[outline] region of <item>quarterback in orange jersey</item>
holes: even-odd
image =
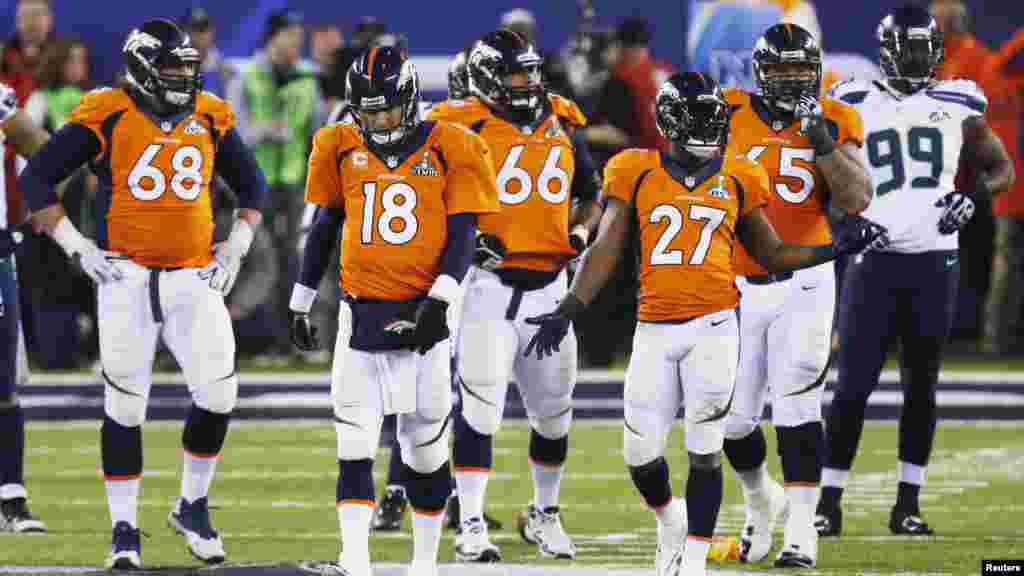
[[[770,180],[764,168],[744,157],[721,157],[729,134],[729,106],[714,80],[696,73],[676,74],[660,87],[655,104],[658,129],[673,144],[670,153],[631,149],[614,156],[605,168],[604,191],[606,205],[598,238],[585,255],[571,289],[554,312],[526,320],[541,327],[527,347],[550,355],[569,331],[571,323],[593,299],[621,260],[631,229],[638,233],[640,297],[637,328],[625,384],[624,456],[635,485],[658,519],[657,575],[706,575],[706,558],[718,516],[723,487],[720,457],[740,346],[733,251],[740,244],[764,267],[775,272],[815,266],[842,255],[860,252],[882,236],[881,228],[864,221],[845,230],[836,241],[804,246],[783,243],[764,214]],[[673,499],[668,466],[663,456],[667,439],[684,394],[686,441],[690,465],[685,504]]]
[[[494,169],[487,144],[470,130],[447,122],[419,121],[419,80],[412,62],[392,47],[369,48],[352,66],[347,78],[355,122],[329,125],[316,133],[307,176],[306,201],[320,207],[304,253],[300,280],[294,287],[291,303],[293,341],[302,349],[315,349],[319,343],[308,315],[340,231],[342,301],[332,374],[332,388],[339,468],[336,497],[343,550],[337,570],[349,576],[371,575],[368,535],[374,506],[372,467],[384,415],[398,414],[398,439],[405,468],[408,499],[413,509],[414,549],[410,575],[435,576],[444,509],[449,492],[448,440],[450,415],[450,344],[447,309],[461,295],[460,283],[471,265],[478,216],[498,211]]]
[[[736,255],[736,272],[742,297],[740,327],[742,346],[733,405],[726,419],[725,453],[742,482],[747,514],[741,536],[741,561],[759,563],[770,551],[775,520],[789,510],[785,528],[785,543],[775,562],[780,567],[808,567],[816,563],[816,538],[813,515],[822,468],[822,397],[829,356],[836,294],[833,262],[798,272],[771,273],[741,248]],[[831,238],[829,213],[836,221],[865,210],[872,195],[870,178],[860,156],[865,133],[859,114],[847,104],[819,95],[822,71],[820,50],[812,35],[797,25],[782,23],[769,28],[755,45],[752,68],[761,93],[753,94],[734,88],[724,93],[734,111],[727,154],[743,156],[762,165],[771,179],[765,214],[784,242],[799,244],[826,244]],[[759,423],[768,392],[772,395],[772,417],[780,448],[785,489],[767,477],[765,469],[766,445]]]
[[[491,148],[497,173],[497,192],[502,211],[480,217],[476,267],[471,271],[461,309],[456,358],[456,381],[462,392],[462,408],[455,420],[454,461],[461,529],[455,543],[456,560],[468,562],[500,561],[500,550],[490,542],[483,512],[488,475],[492,465],[492,438],[501,424],[509,379],[515,378],[524,402],[531,428],[529,451],[535,496],[520,517],[520,535],[546,557],[573,559],[577,550],[561,524],[558,499],[572,417],[571,400],[576,380],[577,351],[573,333],[557,357],[532,357],[521,353],[537,328],[525,323],[525,318],[543,312],[566,293],[566,264],[582,252],[602,213],[596,200],[601,181],[581,132],[587,121],[575,103],[544,90],[540,69],[542,61],[535,48],[515,32],[503,29],[485,35],[469,49],[467,60],[470,98],[447,101],[432,109],[430,118],[455,122],[480,135]]]
[[[220,536],[211,526],[206,498],[237,396],[234,334],[223,298],[230,290],[261,219],[260,208],[266,192],[265,179],[234,128],[234,112],[226,102],[200,89],[199,56],[188,35],[168,20],[151,20],[129,33],[123,49],[126,68],[122,85],[86,93],[66,124],[29,163],[19,181],[36,219],[97,285],[101,370],[106,386],[101,452],[114,539],[107,565],[115,569],[138,569],[141,565],[137,505],[142,467],[141,426],[144,420],[157,342],[160,337],[182,367],[193,401],[183,432],[184,464],[180,494],[167,520],[171,527],[184,536],[191,554],[207,563],[223,562],[225,556]],[[65,215],[53,190],[57,183],[87,162],[99,177],[97,239],[83,237]],[[239,194],[240,208],[228,239],[214,246],[210,185],[215,171]]]

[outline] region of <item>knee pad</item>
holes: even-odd
[[[141,426],[145,420],[148,400],[148,383],[144,383],[132,378],[117,378],[109,376],[106,372],[101,372],[106,384],[105,391],[105,415],[121,426],[130,428]]]
[[[450,417],[434,422],[417,422],[415,426],[407,426],[400,424],[399,442],[403,462],[416,473],[423,474],[428,474],[438,469],[448,460],[449,446],[448,438]],[[410,430],[403,430],[403,428],[413,428]]]
[[[182,444],[185,450],[193,455],[201,457],[215,457],[220,453],[228,430],[229,418],[228,414],[213,413],[197,406],[193,405],[188,414],[182,436]]]
[[[757,429],[760,420],[756,418],[751,418],[731,411],[725,418],[724,430],[725,438],[731,440],[738,440],[747,437]]]
[[[658,430],[654,425],[646,428],[635,425],[633,421],[624,420],[624,458],[627,466],[634,467],[642,466],[663,456],[667,440],[668,430]]]
[[[493,436],[499,428],[502,418],[504,406],[504,397],[499,401],[497,397],[496,388],[469,384],[461,378],[460,373],[459,384],[462,416],[470,427],[480,435]],[[503,391],[506,387],[500,387]]]
[[[344,461],[372,460],[376,453],[379,434],[379,427],[375,428],[365,423],[355,422],[336,417],[335,426],[337,441],[337,460]]]
[[[462,414],[456,414],[454,418],[455,439],[454,444],[454,464],[457,470],[462,469],[490,470],[493,463],[493,440],[491,436],[480,434],[467,423]]]
[[[567,457],[568,447],[568,435],[555,439],[551,439],[547,438],[535,430],[531,430],[531,434],[529,446],[529,457],[531,462],[544,466],[560,467],[564,463]]]
[[[373,502],[375,498],[372,474],[373,460],[369,459],[362,459],[353,461],[339,460],[339,474],[336,489],[336,503],[341,503],[347,501],[366,501]]]
[[[662,456],[655,460],[638,466],[629,466],[629,472],[634,485],[641,494],[649,507],[653,509],[660,509],[672,501],[672,491],[668,464]]]
[[[236,372],[226,377],[216,380],[198,388],[194,395],[194,401],[197,406],[212,413],[223,414],[228,414],[232,412],[237,402],[238,386],[238,378]]]
[[[108,416],[104,420],[101,430],[101,456],[104,474],[106,478],[112,480],[137,478],[142,474],[143,466],[143,455],[141,426],[126,427]]]
[[[688,455],[690,469],[701,470],[712,470],[721,468],[721,452],[716,452],[703,454],[699,453],[695,453],[691,451]]]
[[[557,440],[566,437],[569,433],[573,412],[571,406],[567,406],[554,415],[549,417],[539,416],[531,416],[529,420],[531,428],[538,434],[548,440]],[[570,404],[567,400],[566,404]]]
[[[429,472],[425,473],[411,469],[407,470],[408,480],[406,492],[411,506],[414,510],[431,514],[443,511],[451,491],[451,473],[447,460]]]

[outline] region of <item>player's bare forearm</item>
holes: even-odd
[[[981,116],[977,116],[966,119],[963,124],[964,146],[967,157],[972,159],[973,163],[980,168],[978,172],[979,176],[974,192],[983,194],[988,193],[995,197],[1012,186],[1016,177],[1013,164],[1005,147],[1001,140],[991,129]]]
[[[574,209],[570,219],[570,229],[578,225],[584,226],[592,237],[596,232],[601,221],[603,212],[600,206],[596,200],[589,200],[582,203]]]
[[[571,291],[585,306],[593,301],[597,294],[604,286],[616,268],[625,248],[629,226],[630,210],[618,199],[610,198],[601,218],[597,239],[585,254],[573,281]]]
[[[815,266],[834,259],[834,250],[832,245],[798,245],[784,244],[771,224],[765,217],[761,208],[757,208],[748,214],[742,217],[737,228],[737,233],[741,243],[759,264],[770,272],[780,272],[791,271]]]
[[[19,110],[1,126],[7,141],[17,153],[27,159],[34,155],[51,138],[47,132],[34,124],[28,114],[22,110]]]
[[[254,229],[260,226],[262,222],[262,213],[258,210],[247,208],[239,208],[237,215],[239,219],[243,220]]]
[[[832,195],[831,202],[832,208],[847,214],[858,214],[867,208],[872,196],[872,185],[870,177],[860,159],[860,150],[853,144],[848,142],[839,146],[829,154],[816,157],[816,163],[823,175],[828,185]]]

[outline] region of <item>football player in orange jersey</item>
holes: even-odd
[[[398,439],[404,463],[408,498],[413,510],[414,550],[410,575],[435,576],[445,503],[449,492],[448,440],[450,417],[450,345],[447,309],[458,297],[473,256],[477,217],[498,210],[494,168],[486,142],[470,130],[446,122],[420,121],[418,76],[412,63],[398,49],[374,46],[357,59],[348,73],[350,101],[355,111],[355,122],[334,124],[318,130],[310,157],[305,201],[321,207],[304,253],[300,280],[294,287],[291,301],[293,342],[301,349],[314,349],[319,345],[308,315],[340,230],[342,304],[332,372],[332,388],[339,468],[337,505],[343,550],[337,568],[343,575],[370,576],[368,537],[374,506],[372,467],[384,415],[398,414]]]
[[[234,113],[226,102],[200,89],[199,56],[186,34],[168,20],[149,20],[129,34],[123,48],[126,69],[121,87],[98,89],[86,94],[65,125],[29,163],[19,182],[37,221],[97,285],[101,369],[105,384],[105,416],[101,432],[101,450],[107,497],[113,528],[113,543],[107,566],[116,569],[137,569],[141,566],[137,506],[143,460],[141,426],[144,420],[157,341],[161,337],[180,365],[193,400],[183,431],[184,463],[180,493],[167,522],[184,537],[191,554],[208,563],[222,562],[225,556],[220,536],[211,526],[206,498],[237,396],[234,335],[224,298],[231,288],[259,223],[267,183],[234,127]],[[95,243],[76,230],[57,201],[53,186],[88,161],[101,180],[97,201],[100,211]],[[230,234],[224,243],[212,245],[211,181],[216,170],[238,194],[241,202]]]
[[[576,346],[574,334],[559,356],[548,358],[519,355],[536,328],[525,324],[524,318],[539,313],[563,296],[567,287],[565,265],[582,252],[601,215],[596,200],[600,179],[581,134],[587,120],[574,102],[546,92],[541,79],[542,60],[533,46],[513,31],[502,29],[485,35],[469,49],[467,68],[471,98],[443,102],[430,111],[430,118],[454,121],[481,135],[494,153],[501,213],[480,218],[476,267],[471,271],[462,305],[456,361],[457,385],[461,388],[462,408],[455,421],[454,461],[461,527],[455,543],[456,560],[470,562],[499,562],[500,550],[490,542],[483,512],[488,475],[492,465],[492,438],[501,424],[509,379],[515,377],[531,426],[529,449],[535,495],[520,519],[520,535],[546,557],[574,559],[575,547],[561,524],[558,502],[572,416],[571,399],[576,380]]]
[[[726,422],[725,452],[742,483],[747,516],[741,534],[741,561],[758,562],[770,552],[775,521],[787,512],[784,546],[775,562],[780,567],[809,567],[816,563],[816,534],[813,523],[823,460],[822,398],[828,363],[836,295],[834,266],[831,262],[797,272],[771,273],[741,248],[736,255],[736,270],[742,296],[740,329],[742,344],[734,401]],[[733,109],[733,130],[727,153],[758,161],[768,172],[771,184],[764,212],[785,242],[814,245],[830,241],[829,210],[839,220],[865,210],[872,196],[871,181],[861,158],[864,128],[859,115],[850,105],[819,95],[822,72],[821,54],[813,35],[796,25],[784,23],[769,27],[753,48],[753,71],[761,92],[755,95],[736,88],[724,92]],[[768,392],[772,395],[772,419],[777,435],[785,488],[768,478],[765,466],[766,444],[759,424]]]
[[[776,272],[815,266],[846,254],[856,253],[885,238],[883,229],[864,220],[850,227],[834,242],[805,246],[783,243],[764,214],[769,184],[768,174],[756,163],[744,157],[722,156],[730,131],[729,106],[715,81],[697,73],[676,74],[661,86],[655,103],[658,129],[672,144],[671,152],[631,149],[614,156],[604,170],[605,208],[597,241],[586,253],[570,290],[554,312],[526,320],[540,327],[526,349],[547,355],[557,350],[571,325],[608,279],[621,259],[631,230],[639,236],[640,255],[638,323],[625,384],[624,455],[635,485],[658,519],[657,576],[703,575],[724,489],[720,458],[725,432],[725,417],[731,404],[740,339],[736,308],[740,298],[735,283],[733,252],[738,240],[765,267]],[[686,399],[684,416],[689,465],[685,507],[672,497],[668,465],[663,456],[667,438],[684,395]]]

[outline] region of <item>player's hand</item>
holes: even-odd
[[[488,271],[492,271],[498,268],[502,263],[506,253],[506,249],[502,241],[496,235],[485,233],[479,233],[476,237],[473,264],[480,268]]]
[[[583,309],[583,304],[574,294],[568,293],[553,312],[534,317],[530,317],[525,320],[527,324],[540,326],[529,342],[524,352],[524,357],[528,357],[535,349],[538,360],[550,355],[559,350],[560,343],[567,335],[571,324]]]
[[[290,311],[291,319],[290,337],[294,345],[301,350],[306,351],[312,351],[320,349],[320,345],[317,326],[311,322],[307,313],[303,313]]]
[[[415,326],[412,337],[413,347],[420,355],[424,355],[438,343],[448,338],[450,334],[447,322],[447,313],[448,303],[437,298],[427,297],[418,306],[414,316]]]
[[[202,277],[209,277],[209,287],[225,296],[230,293],[236,280],[241,267],[242,256],[229,248],[227,242],[214,245],[214,260],[204,269]]]
[[[86,240],[87,244],[83,244],[82,249],[69,255],[72,262],[96,284],[101,285],[123,279],[123,274],[119,268],[107,258],[108,254],[96,246],[91,240]]]
[[[876,251],[886,248],[890,243],[887,228],[860,216],[849,215],[838,228],[834,242],[836,257],[859,254],[869,250]]]
[[[944,209],[938,221],[938,229],[941,235],[949,235],[963,228],[972,219],[975,209],[975,203],[970,197],[960,192],[955,191],[947,194],[936,202],[935,207],[939,207]]]
[[[800,120],[800,132],[805,135],[809,135],[825,128],[825,119],[823,109],[819,99],[815,96],[808,94],[804,94],[799,99],[794,111],[794,116]]]
[[[6,229],[0,230],[0,259],[9,257],[19,249],[24,239],[24,234],[17,228],[15,229]]]

